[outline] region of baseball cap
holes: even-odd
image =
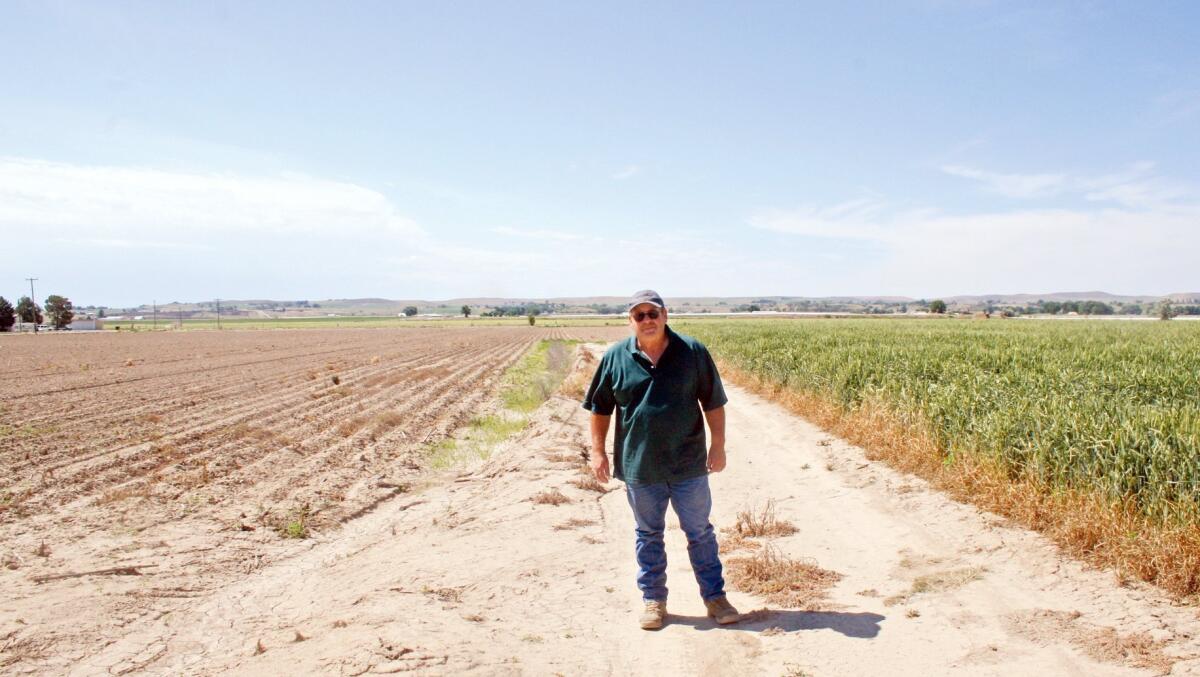
[[[660,308],[665,308],[665,303],[659,294],[655,291],[647,289],[639,291],[633,294],[627,306],[627,311],[631,310],[638,305],[648,303],[656,306]]]

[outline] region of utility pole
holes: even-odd
[[[30,295],[30,300],[33,307],[32,311],[33,317],[34,333],[36,334],[38,331],[37,309],[36,298],[34,292],[34,287],[33,282],[39,279],[37,278],[26,278],[30,283],[31,294]]]
[[[220,298],[216,299],[217,321],[217,327],[219,331],[221,329],[220,314]]]

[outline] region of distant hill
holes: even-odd
[[[1040,301],[1099,301],[1111,304],[1154,304],[1166,298],[1177,304],[1200,304],[1200,292],[1179,292],[1164,296],[1148,295],[1123,295],[1100,291],[1015,293],[946,296],[921,299],[889,295],[867,296],[828,296],[818,297],[782,295],[739,296],[665,297],[670,308],[683,312],[724,312],[756,305],[765,310],[788,306],[794,308],[829,306],[848,306],[852,312],[871,307],[918,303],[940,298],[953,307],[982,307],[988,304],[1022,306],[1033,305]],[[421,314],[457,315],[463,305],[469,306],[476,315],[491,309],[532,304],[552,304],[559,307],[561,312],[591,312],[595,307],[622,308],[627,301],[627,296],[606,295],[582,297],[465,297],[442,300],[367,298],[324,299],[320,300],[222,299],[220,303],[225,312],[235,315],[239,311],[270,316],[369,315],[377,316],[401,314],[407,306],[415,306]],[[174,302],[157,306],[160,312],[193,312],[206,315],[214,311],[215,301]],[[150,310],[151,304],[133,308],[109,308],[111,314],[124,311],[137,312]]]
[[[1085,291],[1083,292],[1057,292],[1042,294],[1002,294],[980,295],[964,295],[942,298],[949,303],[974,304],[981,304],[990,301],[997,304],[1032,304],[1040,300],[1049,301],[1099,301],[1107,303],[1150,303],[1159,301],[1164,297],[1147,295],[1138,296],[1128,295],[1120,295],[1099,291]]]

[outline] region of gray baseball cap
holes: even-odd
[[[655,291],[647,289],[639,291],[633,294],[627,306],[627,311],[631,310],[638,305],[648,303],[656,306],[660,308],[665,308],[665,304],[661,296]]]

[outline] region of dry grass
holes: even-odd
[[[548,454],[544,457],[549,461],[557,463],[564,463],[574,465],[583,464],[586,459],[579,454],[567,452],[555,452],[557,453]]]
[[[464,589],[461,587],[449,587],[437,588],[426,586],[420,591],[424,594],[435,598],[442,602],[453,603],[460,603]]]
[[[553,488],[534,495],[529,500],[535,504],[540,504],[559,505],[572,502],[570,498],[561,493],[557,488]]]
[[[591,491],[602,494],[606,493],[609,489],[599,482],[589,470],[584,475],[577,479],[569,481],[569,484],[582,490]]]
[[[1080,612],[1039,610],[1015,615],[1011,620],[1017,631],[1038,642],[1044,642],[1063,637],[1093,658],[1100,661],[1153,670],[1155,674],[1168,674],[1178,659],[1164,653],[1167,640],[1154,640],[1148,633],[1136,633],[1129,635],[1120,635],[1111,627],[1095,625],[1082,621]]]
[[[738,550],[756,550],[762,548],[762,543],[750,539],[731,530],[726,530],[726,536],[719,540],[719,553],[724,554]]]
[[[962,455],[949,464],[930,433],[914,421],[906,421],[879,402],[867,401],[850,413],[831,402],[809,394],[793,392],[725,364],[721,368],[733,380],[779,402],[824,429],[864,449],[872,460],[881,460],[898,469],[921,476],[955,498],[1012,519],[1022,525],[1043,532],[1066,551],[1097,566],[1110,567],[1138,579],[1155,584],[1177,596],[1195,598],[1200,592],[1200,524],[1163,524],[1141,515],[1131,501],[1117,503],[1090,491],[1055,489],[1029,475],[1015,475],[986,458]]]
[[[267,428],[250,424],[245,421],[234,426],[230,431],[230,436],[235,439],[244,440],[251,440],[257,442],[278,442],[280,438],[279,434]]]
[[[368,416],[356,416],[341,422],[337,427],[338,433],[344,437],[349,437],[367,425],[371,418]]]
[[[396,411],[388,411],[376,415],[370,422],[371,432],[371,436],[375,438],[380,436],[391,430],[400,426],[404,423],[405,417],[400,413]]]
[[[913,581],[911,589],[913,593],[936,592],[957,589],[970,582],[981,579],[986,568],[980,567],[968,567],[929,574],[920,576]]]
[[[581,348],[577,352],[578,356],[570,372],[563,382],[559,392],[568,397],[581,400],[584,396],[595,371],[596,358],[588,351]]]
[[[890,607],[905,603],[915,594],[953,590],[961,587],[972,581],[980,579],[987,570],[983,567],[967,567],[936,572],[920,576],[913,580],[909,590],[903,593],[890,596],[883,600],[884,605]]]
[[[569,518],[566,522],[553,526],[554,530],[558,531],[563,530],[567,530],[594,525],[597,523],[593,520],[580,518]]]
[[[747,537],[771,537],[791,535],[797,531],[796,527],[786,520],[781,520],[776,516],[774,499],[769,499],[760,510],[753,507],[740,511],[737,516],[735,525],[731,528],[727,529],[726,533]]]
[[[104,493],[100,498],[95,501],[95,505],[104,505],[123,501],[135,498],[148,499],[152,495],[149,486],[143,483],[132,486],[122,487]]]
[[[765,545],[755,556],[730,559],[726,566],[726,574],[730,583],[738,590],[763,597],[770,603],[783,607],[817,609],[831,586],[842,578],[841,574],[821,568],[811,561],[792,560],[770,545]]]

